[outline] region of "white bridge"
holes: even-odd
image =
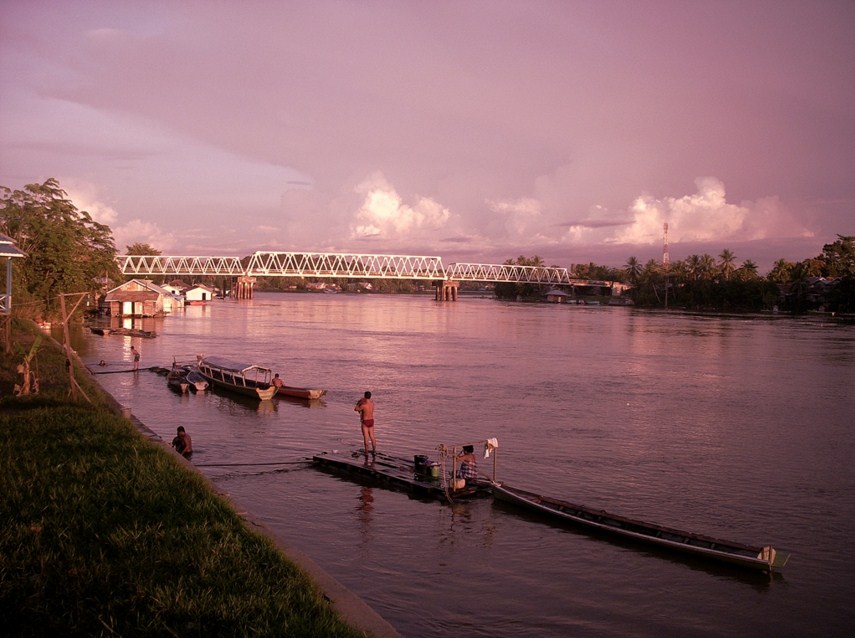
[[[520,283],[583,285],[590,282],[571,278],[567,268],[501,264],[453,263],[446,267],[439,256],[419,256],[343,253],[295,252],[272,252],[258,251],[244,258],[229,256],[194,256],[132,255],[116,257],[122,272],[126,275],[148,276],[159,275],[226,276],[237,277],[239,285],[253,284],[255,277],[352,278],[431,280],[437,288],[437,298],[454,299],[457,295],[457,285],[461,282]],[[251,296],[251,285],[249,294],[239,293],[239,297]]]
[[[185,275],[264,276],[338,278],[420,279],[427,280],[451,279],[461,281],[564,284],[582,283],[572,279],[567,268],[503,264],[453,263],[445,267],[440,256],[381,255],[376,254],[271,252],[257,251],[250,256],[242,258],[231,256],[193,256],[133,255],[116,257],[124,275]]]

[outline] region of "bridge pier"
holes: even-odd
[[[458,295],[459,282],[451,280],[434,281],[435,291],[435,301],[457,301]]]
[[[254,285],[256,281],[256,277],[240,276],[236,278],[233,291],[235,299],[252,299],[253,295]]]

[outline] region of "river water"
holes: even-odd
[[[698,316],[609,307],[506,303],[478,297],[442,304],[427,296],[284,294],[258,294],[253,301],[216,301],[154,321],[157,339],[80,335],[78,351],[86,363],[107,362],[106,371],[130,368],[130,344],[142,349],[142,366],[163,366],[202,352],[272,366],[291,385],[327,388],[321,401],[279,400],[257,403],[214,393],[180,396],[168,390],[164,378],[150,371],[98,375],[97,380],[152,429],[169,441],[180,424],[194,437],[194,463],[221,488],[366,601],[408,638],[451,636],[847,636],[855,618],[855,551],[855,326],[819,319]],[[375,395],[379,449],[396,455],[435,454],[435,446],[498,438],[497,477],[513,485],[641,519],[756,545],[770,544],[793,554],[783,573],[768,576],[623,542],[550,523],[488,499],[452,505],[426,501],[317,470],[305,461],[316,452],[357,449],[362,443],[354,403],[366,389]]]

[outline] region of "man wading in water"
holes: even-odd
[[[374,403],[371,398],[371,391],[366,391],[363,398],[358,401],[354,410],[360,413],[361,428],[364,440],[364,449],[366,456],[368,453],[368,444],[370,439],[372,453],[376,453],[376,441],[374,431]]]

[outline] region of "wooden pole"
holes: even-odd
[[[89,403],[93,403],[77,382],[74,376],[74,367],[72,363],[72,350],[70,344],[70,336],[68,326],[68,320],[88,293],[61,293],[60,300],[64,338],[64,349],[66,356],[66,364],[69,374],[69,397],[76,399],[78,390],[82,395]],[[65,296],[80,296],[69,313],[66,313]]]

